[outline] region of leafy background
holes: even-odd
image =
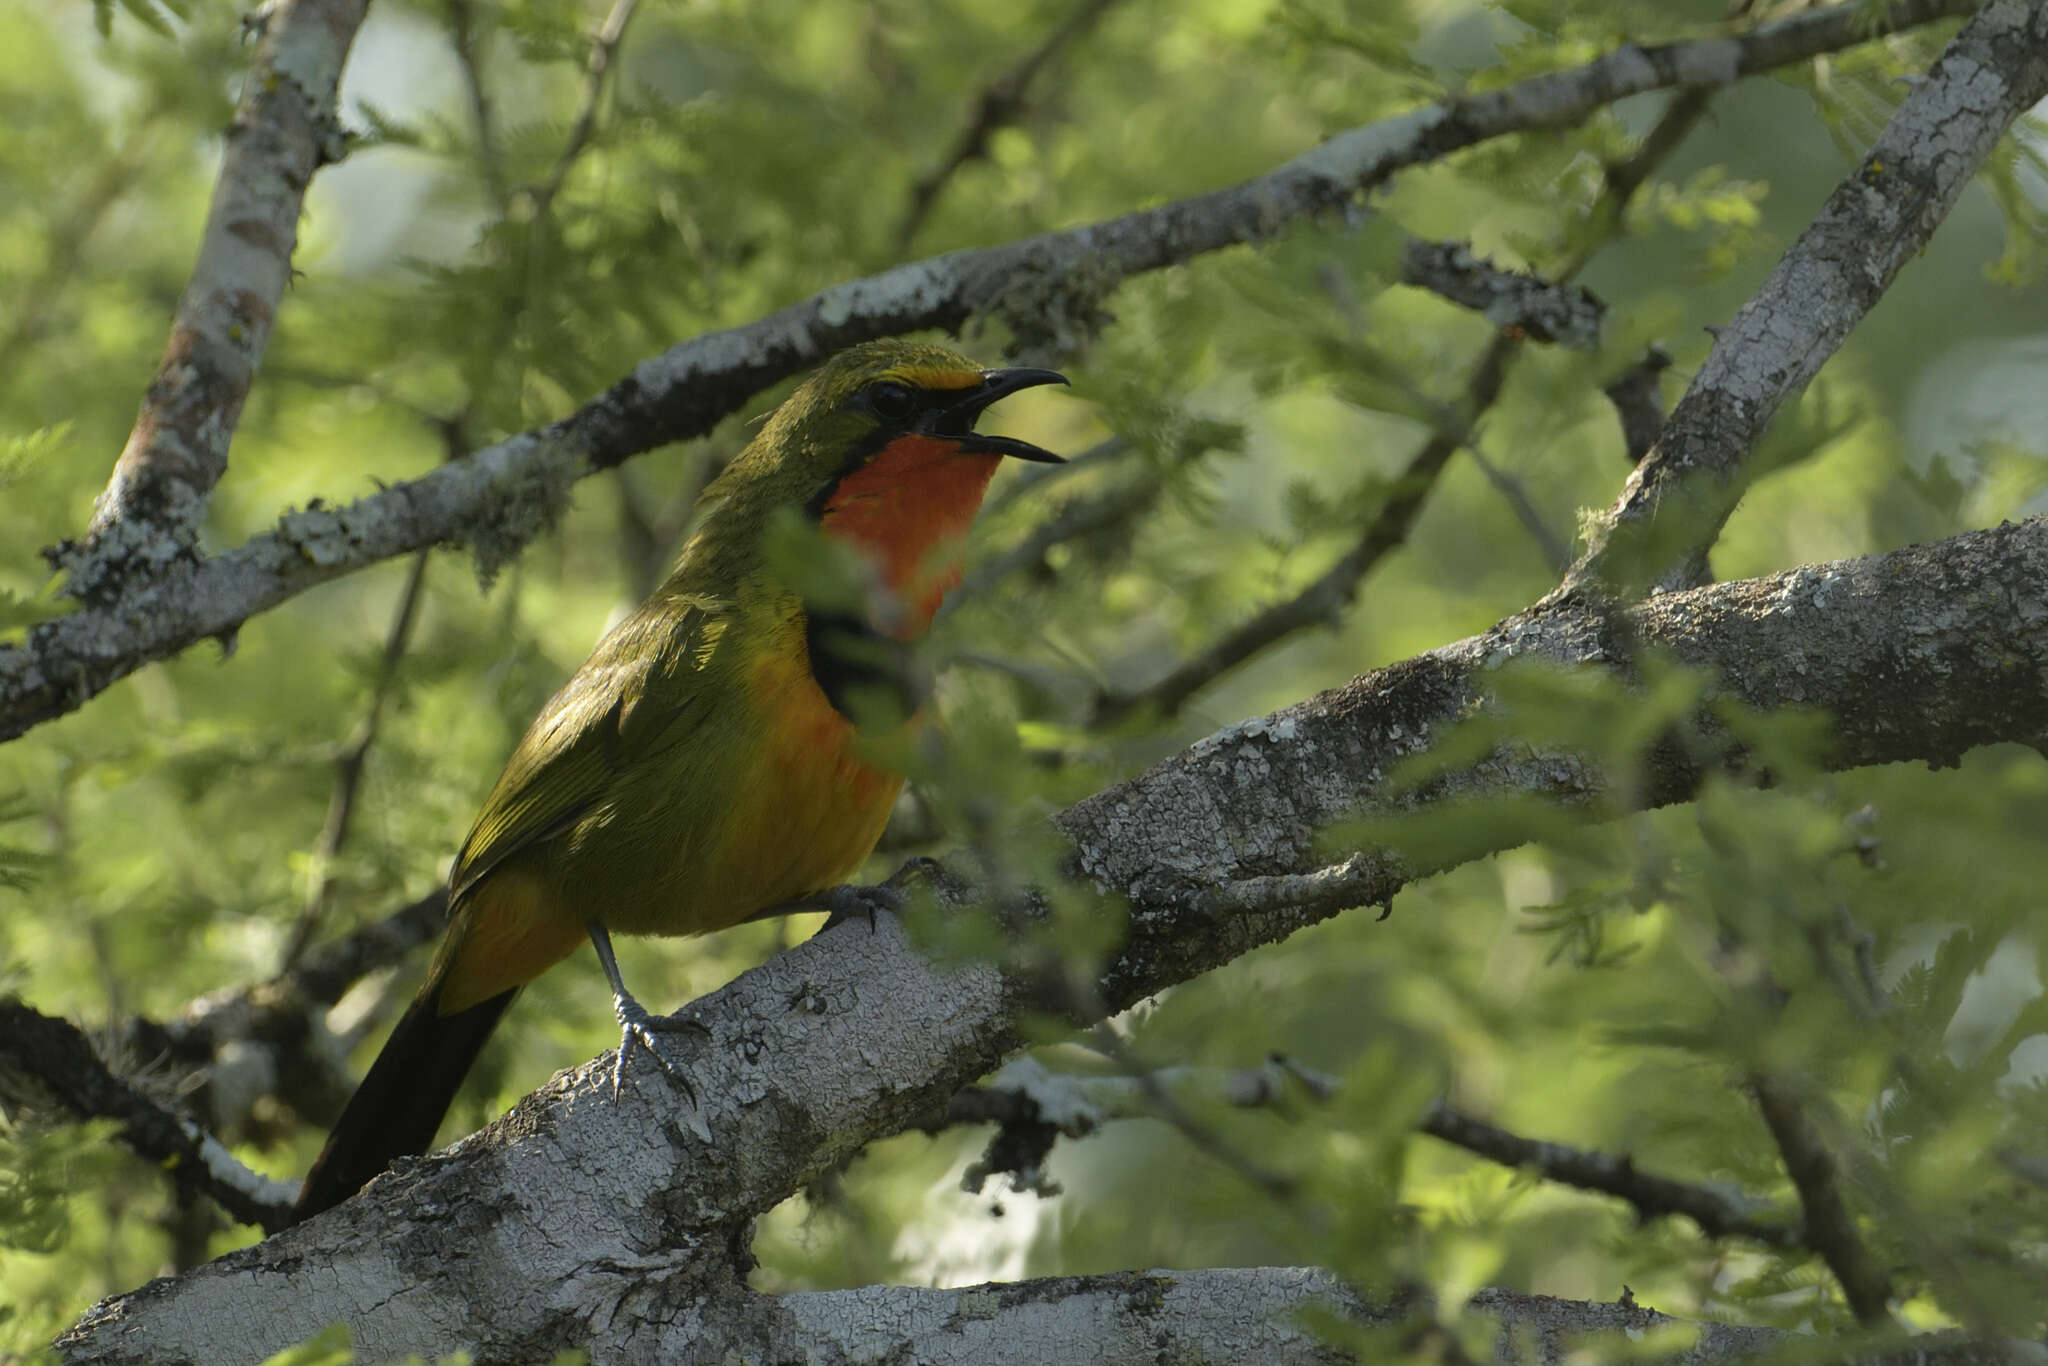
[[[1334,1101],[1249,1114],[1193,1103],[1231,1148],[1294,1184],[1277,1199],[1158,1120],[1134,1120],[1054,1152],[1058,1197],[959,1186],[984,1132],[892,1139],[763,1222],[757,1283],[767,1289],[1234,1263],[1323,1263],[1369,1283],[1490,1284],[1773,1324],[1839,1326],[1846,1311],[1817,1262],[1724,1242],[1487,1165],[1411,1132],[1436,1095],[1525,1133],[1633,1154],[1642,1167],[1791,1200],[1776,1153],[1740,1082],[1759,1067],[1803,1077],[1852,1159],[1848,1189],[1915,1322],[2040,1331],[2042,1193],[1998,1159],[2047,1120],[2048,1021],[2035,963],[2048,773],[2031,750],[1978,752],[1957,768],[1800,776],[1811,732],[1754,719],[1760,754],[1794,777],[1770,794],[1719,786],[1694,806],[1543,839],[1404,892],[1390,920],[1356,911],[1152,1001],[1119,1023],[1146,1062],[1248,1067],[1276,1050],[1341,1080]],[[912,187],[947,155],[981,89],[1074,12],[1072,4],[647,2],[586,149],[550,184],[577,117],[594,10],[565,0],[379,1],[353,55],[345,92],[355,149],[314,184],[291,289],[206,530],[224,548],[316,497],[342,501],[563,413],[661,347],[905,259],[1084,222],[1254,176],[1347,126],[1640,41],[1715,31],[1721,3],[1447,0],[1112,3],[1039,74],[1022,117],[948,181],[906,242]],[[1127,514],[965,594],[938,634],[949,747],[877,864],[972,837],[1023,852],[1008,831],[1213,729],[1486,626],[1555,582],[1543,549],[1469,452],[1452,459],[1403,547],[1373,569],[1354,606],[1214,682],[1175,717],[1088,724],[1099,691],[1134,687],[1324,571],[1388,494],[1491,335],[1483,320],[1396,284],[1393,225],[1546,271],[1599,244],[1582,278],[1612,309],[1597,352],[1524,347],[1476,442],[1557,538],[1611,497],[1628,465],[1600,385],[1659,341],[1680,384],[1936,51],[1947,29],[1877,43],[1723,93],[1610,234],[1596,213],[1604,164],[1627,155],[1666,97],[1631,99],[1572,131],[1508,138],[1400,177],[1362,223],[1331,221],[1122,285],[1068,368],[1074,391],[1006,402],[1002,428],[1070,452],[1128,443],[1060,480],[999,486],[975,550],[985,564],[1070,507],[1115,494]],[[381,685],[383,641],[411,566],[392,562],[252,621],[232,649],[196,648],[0,752],[0,987],[83,1023],[172,1014],[196,996],[274,973],[307,901],[335,766]],[[208,0],[0,7],[0,628],[15,629],[57,607],[37,550],[84,525],[155,362],[193,251],[245,54],[236,6]],[[1714,552],[1721,578],[1880,549],[2042,510],[2038,144],[2023,133],[1771,438],[1769,465]],[[319,926],[329,936],[432,888],[526,719],[662,569],[707,470],[739,448],[772,394],[714,434],[582,484],[560,526],[486,585],[459,554],[434,555]],[[0,1341],[41,1342],[93,1300],[173,1266],[167,1183],[89,1129],[51,1126],[17,1103],[0,1126]],[[582,958],[538,982],[508,1019],[447,1132],[465,1131],[615,1039],[602,979]],[[711,989],[810,926],[803,921],[621,950],[638,995],[666,1006]],[[1512,695],[1515,733],[1592,743],[1625,768],[1652,701],[1529,678]],[[319,1128],[271,1102],[233,1143],[250,1163],[295,1178],[319,1145]],[[451,34],[463,15],[492,131],[482,142]],[[1076,955],[1107,942],[1102,911],[1074,906],[1063,922]],[[342,1003],[351,1017],[404,999],[404,973]],[[1049,1066],[1102,1071],[1085,1046],[1048,1041]],[[1011,339],[971,328],[965,345],[994,360]],[[220,1226],[214,1253],[253,1236]]]

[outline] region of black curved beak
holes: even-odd
[[[1047,369],[1010,368],[983,371],[980,385],[962,392],[955,401],[928,414],[925,427],[933,434],[959,437],[964,450],[1012,457],[1042,463],[1065,463],[1065,457],[1016,438],[977,433],[973,429],[975,421],[988,406],[1017,390],[1049,384],[1068,384],[1065,375]]]

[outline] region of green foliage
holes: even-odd
[[[1192,1100],[1203,1125],[1295,1191],[1278,1200],[1159,1120],[1123,1121],[1051,1155],[1060,1198],[959,1186],[986,1133],[911,1134],[879,1145],[762,1223],[762,1289],[1211,1264],[1326,1264],[1373,1287],[1509,1285],[1744,1321],[1835,1329],[1848,1320],[1824,1267],[1492,1166],[1413,1133],[1436,1096],[1527,1134],[1632,1155],[1642,1168],[1795,1204],[1782,1162],[1741,1087],[1760,1068],[1789,1077],[1844,1160],[1850,1203],[1915,1322],[2038,1335],[2048,1020],[2035,970],[2048,775],[2031,751],[1980,752],[1952,771],[1815,772],[1818,718],[1745,715],[1705,679],[1650,660],[1635,683],[1531,668],[1497,670],[1496,697],[1397,781],[1414,795],[1488,755],[1575,763],[1593,780],[1582,806],[1458,803],[1326,832],[1326,853],[1390,846],[1427,869],[1384,923],[1354,911],[1165,994],[1119,1021],[1132,1057],[1228,1071],[1282,1052],[1339,1079],[1331,1099],[1257,1111]],[[1720,0],[1439,0],[1117,5],[1041,73],[1018,119],[945,183],[907,249],[898,241],[912,187],[947,155],[982,89],[1068,15],[1070,4],[642,5],[579,154],[564,166],[600,5],[510,0],[472,7],[481,128],[441,4],[374,5],[351,82],[351,155],[315,180],[279,321],[205,528],[210,548],[235,545],[316,496],[339,502],[563,414],[672,342],[740,323],[898,261],[1097,220],[1253,176],[1358,123],[1609,51],[1721,29]],[[1604,384],[1656,342],[1674,354],[1668,399],[1924,68],[1942,35],[1909,34],[1729,90],[1615,223],[1592,210],[1663,105],[1653,97],[1403,173],[1356,212],[1122,284],[1063,395],[1024,393],[998,410],[999,427],[1068,453],[1119,443],[1068,472],[999,479],[972,554],[990,567],[1064,515],[1113,508],[962,594],[935,632],[936,721],[886,856],[972,846],[1000,879],[1038,880],[1059,853],[1039,818],[1209,731],[1482,628],[1555,583],[1540,543],[1467,450],[1449,460],[1400,547],[1371,568],[1354,603],[1213,682],[1176,717],[1104,733],[1086,723],[1097,694],[1136,688],[1325,572],[1413,476],[1413,456],[1437,430],[1459,430],[1559,539],[1627,473]],[[766,394],[707,440],[579,486],[561,520],[490,585],[437,557],[409,648],[388,678],[383,649],[405,567],[360,573],[251,621],[233,657],[196,648],[0,750],[0,959],[26,1000],[85,1023],[173,1015],[199,995],[271,976],[301,911],[340,756],[384,697],[321,933],[333,936],[433,887],[526,722],[688,531],[688,500],[779,395]],[[163,349],[248,51],[230,0],[98,0],[0,13],[0,647],[62,607],[35,548],[79,534]],[[1713,563],[1724,578],[1924,539],[2038,509],[2047,480],[2025,424],[1908,438],[1952,358],[2039,332],[2040,151],[2020,134],[1814,389],[1783,412]],[[92,1127],[51,1131],[0,1133],[0,1345],[25,1348],[164,1267],[167,1184]],[[1398,282],[1404,235],[1462,240],[1503,263],[1550,270],[1598,246],[1581,278],[1610,305],[1604,344],[1583,354],[1524,345],[1494,406],[1471,412],[1466,391],[1489,325]],[[597,973],[576,961],[540,980],[511,1015],[450,1126],[476,1125],[616,1036]],[[1092,966],[1114,948],[1119,916],[1071,890],[1028,944],[926,903],[912,917],[933,952]],[[783,921],[688,943],[621,942],[623,970],[650,1005],[710,991],[806,928]],[[1752,764],[1685,808],[1624,817],[1652,746],[1737,741]],[[275,1102],[226,1140],[276,1175],[302,1172],[319,1136]],[[1984,401],[2023,412],[2032,370],[2012,364]],[[1100,1071],[1106,1062],[1046,1026],[1050,1063]],[[1012,338],[978,319],[961,345],[994,362]],[[1370,1359],[1418,1350],[1413,1334],[1360,1342]],[[346,1341],[323,1336],[292,1360],[343,1360]]]

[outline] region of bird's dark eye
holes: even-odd
[[[908,386],[894,381],[885,380],[869,385],[866,392],[870,406],[877,416],[889,421],[900,421],[908,419],[915,412],[917,405],[915,393]]]

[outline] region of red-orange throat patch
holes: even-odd
[[[888,588],[901,597],[904,615],[897,633],[906,637],[922,631],[960,574],[959,552],[1001,455],[964,451],[958,438],[906,434],[891,441],[866,464],[844,477],[824,506],[820,523],[824,532],[857,545],[875,560]]]

